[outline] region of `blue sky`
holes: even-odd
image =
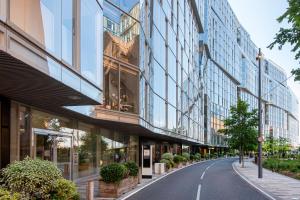
[[[248,31],[253,41],[257,46],[261,48],[265,56],[269,58],[282,67],[286,72],[288,76],[290,76],[290,72],[293,68],[300,67],[299,61],[294,60],[294,54],[291,50],[291,46],[285,46],[282,50],[278,50],[278,47],[271,50],[266,47],[272,42],[275,35],[278,31],[280,27],[288,25],[286,24],[288,23],[280,24],[275,20],[285,11],[288,6],[287,0],[228,0],[232,8],[243,27]],[[300,82],[294,82],[292,77],[288,82],[288,83],[300,101]]]

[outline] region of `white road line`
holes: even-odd
[[[200,185],[199,183],[197,193],[196,200],[200,200],[201,187],[201,183]]]
[[[239,171],[235,168],[234,163],[233,161],[232,165],[232,169],[233,168],[236,174],[237,174],[245,181],[260,192],[272,200],[277,200],[269,194],[258,187],[245,177],[245,176],[238,172]]]
[[[204,163],[209,161],[211,160],[205,160],[203,161],[197,162],[192,164],[188,166],[183,167],[170,172],[157,178],[149,183],[145,184],[146,185],[139,187],[141,188],[136,188],[136,190],[134,190],[131,192],[128,193],[130,194],[125,194],[125,196],[123,197],[121,197],[117,200],[125,200],[130,197],[147,187],[160,180],[176,172],[186,168],[200,163]]]
[[[205,170],[201,176],[201,179],[202,181],[205,174]]]
[[[217,161],[213,163],[207,167],[206,168],[202,174],[201,177],[201,179],[202,181],[207,170],[211,167],[217,162],[219,161]]]

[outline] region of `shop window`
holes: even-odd
[[[97,174],[100,161],[101,151],[101,137],[99,133],[98,135],[98,130],[93,126],[87,124],[79,123],[79,125],[78,129],[74,134],[74,156],[73,154],[74,162],[74,167],[73,175],[74,179],[82,178],[83,177],[92,175]]]

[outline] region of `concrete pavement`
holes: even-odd
[[[173,173],[144,188],[127,199],[130,200],[197,200],[203,199],[208,200],[266,200],[270,198],[268,198],[243,180],[232,170],[232,162],[236,159],[224,159],[220,160],[214,160],[196,164]]]
[[[249,184],[253,184],[271,196],[275,199],[298,200],[300,200],[300,181],[280,174],[273,172],[269,170],[263,169],[263,179],[258,179],[257,176],[258,171],[257,166],[251,161],[253,160],[246,160],[245,164],[245,168],[241,168],[241,167],[238,162],[234,162],[233,165],[234,169],[245,179],[251,183]]]

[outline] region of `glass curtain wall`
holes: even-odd
[[[113,110],[137,114],[139,110],[138,105],[139,78],[138,80],[139,72],[139,55],[140,25],[138,20],[140,15],[139,0],[133,1],[104,1],[104,33],[103,31],[104,38],[103,42],[104,48],[104,82],[105,80],[104,91],[105,95],[104,108]]]
[[[188,1],[163,1],[153,0],[150,5],[142,4],[141,9],[146,11],[143,17],[142,22],[146,32],[146,40],[150,41],[144,45],[145,54],[144,69],[144,76],[142,77],[141,86],[145,90],[141,90],[145,100],[141,102],[146,106],[140,105],[145,112],[141,115],[145,120],[145,126],[152,128],[152,130],[165,134],[171,134],[174,136],[200,142],[200,138],[204,138],[204,128],[203,118],[200,105],[204,105],[203,100],[203,92],[199,85],[201,81],[199,59],[198,51],[199,47],[199,32],[191,6]]]
[[[103,72],[102,65],[103,59],[103,51],[102,40],[103,36],[101,30],[103,26],[103,16],[101,8],[96,0],[81,0],[80,3],[80,52],[81,58],[80,56],[81,65],[80,63],[81,74],[89,80],[101,88],[102,88]]]
[[[99,175],[99,168],[109,163],[118,162],[134,161],[138,163],[138,152],[139,140],[137,136],[133,136],[127,133],[122,133],[112,130],[105,129],[94,125],[84,123],[77,120],[58,116],[24,107],[20,105],[19,112],[19,146],[17,148],[19,152],[19,159],[21,160],[28,156],[51,161],[55,163],[62,172],[65,178],[74,180],[76,183],[80,184],[90,178]]]
[[[72,67],[73,63],[73,0],[54,0],[50,1],[46,0],[10,0],[10,21],[15,25],[26,33],[45,48],[45,49],[56,57],[62,60]]]
[[[89,81],[95,85],[98,89],[103,87],[103,42],[103,12],[97,0],[83,0],[79,1],[67,0],[10,0],[10,12],[9,20],[17,31],[23,31],[27,34],[22,34],[36,44],[47,51],[47,53],[56,58],[54,60],[49,56],[45,56],[45,60],[48,64],[49,74],[58,80],[63,79],[71,73],[73,80],[63,80],[64,83],[79,91],[81,91],[87,95],[95,97],[99,101],[100,95],[93,95],[90,93],[97,93],[91,84],[79,79],[72,70],[62,70],[60,66],[61,63],[69,67],[74,69]],[[76,56],[77,47],[80,55]],[[75,11],[77,7],[81,8],[75,12]],[[56,59],[62,62],[53,61]]]

